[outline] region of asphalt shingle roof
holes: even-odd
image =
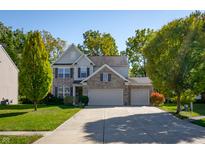
[[[128,66],[128,64],[127,57],[125,56],[88,56],[88,57],[95,65],[96,66],[98,67],[99,65],[99,67],[105,64],[106,64],[112,67],[113,66]]]

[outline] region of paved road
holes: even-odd
[[[187,121],[180,120],[169,114],[157,108],[153,107],[106,107],[102,108],[90,107],[89,108],[83,109],[72,118],[59,127],[53,132],[49,135],[42,138],[34,143],[40,143],[44,144],[49,143],[59,143],[63,144],[70,143],[76,144],[97,143],[169,143],[205,143],[205,128],[192,124]]]

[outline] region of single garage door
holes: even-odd
[[[123,105],[123,89],[89,89],[88,91],[89,103],[87,104],[92,105]]]
[[[150,105],[149,100],[149,89],[131,89],[131,105]]]

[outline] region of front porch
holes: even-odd
[[[83,94],[83,88],[81,84],[73,84],[73,88],[72,86],[73,90],[72,88],[73,94],[72,92],[73,100],[73,104],[75,104],[79,103],[79,96],[82,96]]]

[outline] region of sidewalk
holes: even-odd
[[[23,135],[27,136],[38,135],[46,136],[51,134],[53,132],[51,131],[0,131],[0,135]]]

